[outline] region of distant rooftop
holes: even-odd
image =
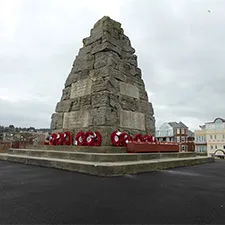
[[[179,123],[175,122],[169,122],[168,124],[174,128],[188,128],[185,124],[180,121]]]
[[[222,120],[220,121],[225,122],[225,119],[221,118],[217,118],[212,122],[207,122],[204,124],[210,124],[214,123],[218,120]]]

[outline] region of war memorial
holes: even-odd
[[[51,118],[51,127],[52,133],[49,142],[18,149],[9,148],[4,151],[0,152],[0,160],[5,160],[29,164],[56,168],[103,176],[120,176],[126,174],[131,174],[189,165],[212,162],[214,158],[198,156],[194,153],[180,153],[178,143],[158,143],[154,137],[155,133],[155,120],[153,106],[149,101],[142,75],[141,69],[138,66],[137,57],[129,39],[124,33],[120,23],[113,20],[106,16],[96,22],[88,37],[83,40],[83,45],[75,59],[71,71],[66,80],[62,95]]]

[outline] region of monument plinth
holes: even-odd
[[[125,35],[120,23],[115,21],[108,17],[104,17],[96,23],[91,31],[90,37],[83,39],[83,46],[76,57],[71,71],[65,83],[61,99],[56,106],[56,112],[52,115],[51,128],[53,132],[70,131],[74,133],[81,131],[96,130],[102,133],[103,140],[102,145],[111,145],[109,138],[112,131],[119,130],[128,132],[129,134],[144,133],[155,134],[155,119],[152,104],[148,101],[148,97],[142,77],[141,70],[138,66],[137,59],[134,48],[132,48],[129,38]]]

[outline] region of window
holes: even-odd
[[[212,150],[213,148],[212,144],[211,146],[210,146]]]
[[[180,137],[177,137],[177,142],[180,142]]]
[[[225,135],[223,133],[223,139],[225,139]]]
[[[181,132],[183,134],[185,134],[185,129],[182,129]]]
[[[215,146],[215,149],[217,149],[217,146]]]
[[[177,134],[180,134],[180,129],[178,127],[177,132]]]
[[[185,137],[181,137],[181,141],[184,142],[185,142]]]
[[[201,145],[200,150],[200,152],[203,152],[203,147]]]
[[[224,144],[223,149],[225,149],[225,145]]]
[[[182,145],[182,151],[185,151],[185,147],[186,146]]]
[[[217,138],[215,134],[214,137],[215,140]]]
[[[210,139],[212,139],[212,135],[210,135]]]

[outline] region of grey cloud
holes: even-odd
[[[155,94],[152,99],[158,124],[163,121],[176,120],[184,120],[191,117],[193,121],[201,123],[212,120],[219,115],[224,115],[224,107],[222,103],[225,96],[223,85],[225,81],[224,71],[225,71],[224,57],[225,47],[225,33],[222,28],[225,24],[225,15],[222,10],[225,6],[225,2],[221,0],[215,1],[184,1],[175,0],[169,1],[164,0],[154,1],[147,1],[141,0],[135,1],[126,9],[126,13],[129,13],[133,25],[130,29],[130,36],[133,37],[133,44],[137,50],[139,57],[139,63],[142,69],[145,82],[149,91]],[[123,19],[129,24],[128,18],[124,16]],[[198,124],[193,124],[192,128],[197,128]],[[212,13],[207,13],[210,6]],[[136,11],[137,16],[133,17]]]
[[[10,126],[8,125],[13,124],[16,126],[26,127],[31,126],[40,127],[44,128],[50,126],[50,115],[54,106],[48,102],[38,100],[34,101],[26,101],[12,102],[0,99],[0,124],[6,126]]]

